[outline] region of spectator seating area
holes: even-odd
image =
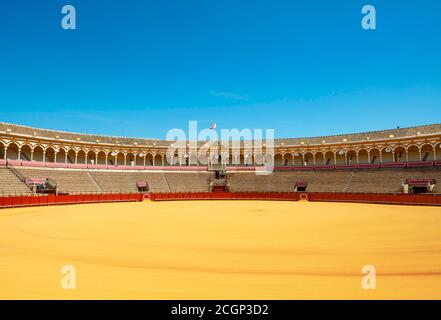
[[[7,194],[11,193],[20,194],[28,194],[32,193],[31,189],[9,170],[8,168],[4,167],[0,167],[0,194]]]
[[[125,193],[138,192],[138,181],[147,181],[150,192],[205,192],[209,190],[209,179],[212,174],[208,172],[183,172],[179,173],[165,172],[123,171],[97,170],[77,170],[59,169],[27,168],[19,167],[15,169],[26,178],[49,178],[53,180],[57,183],[59,193],[97,193],[106,192]]]
[[[298,181],[305,181],[307,184],[307,192],[336,192],[359,193],[394,193],[401,192],[401,183],[407,179],[435,179],[441,182],[441,170],[427,169],[418,168],[420,169],[382,169],[334,171],[307,171],[275,172],[270,175],[256,175],[255,173],[247,172],[228,173],[228,179],[230,187],[230,191],[235,192],[291,192],[295,190],[295,186]],[[433,191],[435,193],[441,193],[441,188],[438,184]]]
[[[380,169],[313,170],[293,171],[276,171],[268,175],[258,175],[254,172],[245,171],[227,172],[226,177],[231,192],[294,192],[299,181],[306,185],[306,192],[371,193],[402,193],[402,184],[408,179],[434,179],[434,181],[441,181],[441,168],[394,168]],[[92,170],[45,168],[14,167],[15,171],[25,179],[44,179],[48,178],[56,182],[59,194],[90,193],[131,193],[139,192],[139,182],[145,182],[150,192],[206,192],[210,190],[210,182],[214,177],[214,173],[206,171],[159,172],[116,170]],[[23,182],[8,168],[0,165],[0,193],[7,194],[20,193],[24,194],[31,193],[30,188]],[[441,188],[438,184],[434,186],[433,193],[441,193]]]

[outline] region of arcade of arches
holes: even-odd
[[[391,146],[376,146],[368,148],[363,147],[347,149],[341,147],[337,149],[286,151],[280,152],[276,150],[275,154],[252,154],[236,153],[217,155],[191,153],[177,154],[168,158],[164,152],[152,153],[147,150],[127,151],[72,148],[66,148],[62,146],[57,146],[38,144],[31,145],[15,141],[7,143],[0,140],[0,159],[46,162],[72,164],[81,164],[123,166],[161,166],[176,165],[180,166],[195,165],[205,165],[209,162],[221,162],[227,165],[244,166],[261,165],[273,157],[275,166],[313,166],[364,164],[441,160],[441,142],[438,142]]]

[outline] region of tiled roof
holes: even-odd
[[[371,140],[378,140],[392,138],[396,138],[420,135],[435,134],[441,134],[441,124],[428,125],[367,132],[316,137],[294,138],[275,139],[275,145],[310,145],[330,143],[357,142]],[[33,137],[48,138],[62,140],[67,140],[75,142],[113,144],[133,145],[146,146],[168,146],[171,142],[155,139],[133,138],[110,136],[73,133],[61,131],[35,128],[31,127],[0,122],[0,132],[8,132],[16,134],[27,135]],[[201,141],[199,145],[205,143]]]

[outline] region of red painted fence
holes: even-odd
[[[392,194],[368,194],[360,193],[356,194],[346,193],[262,193],[239,193],[221,192],[217,193],[203,192],[197,193],[162,193],[150,194],[148,197],[152,200],[158,201],[179,200],[286,200],[297,201],[301,199],[312,201],[333,202],[348,202],[371,203],[396,204],[433,205],[441,205],[441,194],[427,195]]]
[[[0,208],[21,207],[33,206],[56,205],[72,204],[91,203],[118,202],[143,201],[143,194],[79,194],[77,195],[52,195],[42,196],[38,195],[30,196],[14,196],[0,197]]]
[[[329,193],[244,193],[240,192],[236,193],[226,192],[197,192],[195,193],[156,193],[144,194],[140,193],[132,194],[80,194],[76,195],[16,196],[0,197],[0,208],[23,207],[33,206],[56,205],[91,203],[120,202],[127,202],[140,201],[148,199],[156,201],[187,200],[262,200],[293,201],[304,200],[326,202],[344,202],[367,203],[400,204],[423,205],[432,205],[441,206],[441,194],[427,195],[385,194],[373,194]]]

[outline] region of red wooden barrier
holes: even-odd
[[[142,201],[144,194],[89,194],[87,195],[52,195],[14,196],[0,197],[0,208],[35,206],[47,205],[66,204],[91,203],[110,202],[122,201],[126,202],[133,201]]]
[[[150,199],[156,201],[183,200],[197,200],[201,199],[208,200],[220,200],[224,199],[229,200],[287,200],[296,201],[302,199],[312,201],[337,202],[349,202],[372,203],[399,204],[432,205],[441,205],[441,194],[431,195],[418,195],[396,194],[372,194],[328,193],[244,193],[218,192],[220,193],[200,192],[198,193],[154,193],[150,194]]]
[[[441,194],[427,195],[387,194],[374,194],[328,193],[266,193],[252,192],[248,193],[242,192],[235,193],[227,192],[198,192],[196,193],[161,193],[139,194],[99,194],[77,195],[18,196],[0,197],[0,208],[35,206],[61,204],[66,204],[89,203],[142,201],[146,198],[157,201],[184,200],[273,200],[296,201],[302,199],[312,201],[339,202],[382,203],[389,204],[404,204],[427,205],[441,205]]]

